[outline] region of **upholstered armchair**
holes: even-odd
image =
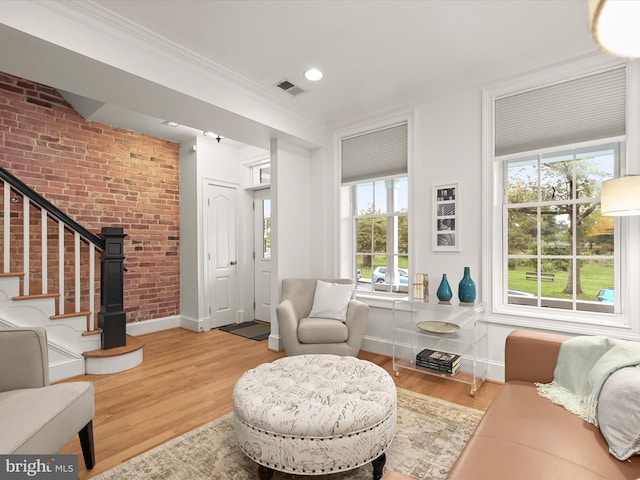
[[[0,329],[0,426],[0,454],[56,454],[78,433],[86,467],[91,470],[95,463],[92,422],[94,414],[94,391],[92,382],[72,382],[49,385],[48,349],[45,329],[41,327],[25,328]]]
[[[354,285],[351,279],[290,278],[282,280],[282,290],[281,301],[276,309],[279,329],[287,355],[318,354],[331,354],[345,356],[356,356],[360,350],[368,318],[369,306],[352,298]],[[344,288],[329,287],[323,284],[322,299],[320,293],[316,294],[318,280],[333,285],[340,285]],[[338,319],[332,310],[340,310],[342,303],[346,312],[343,319]],[[317,308],[321,299],[330,304],[328,309]],[[341,291],[337,296],[332,293],[332,289]]]

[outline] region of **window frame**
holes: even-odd
[[[482,157],[483,167],[482,212],[484,228],[482,234],[482,283],[483,299],[487,305],[487,321],[511,327],[529,328],[574,334],[592,334],[615,335],[621,338],[638,339],[640,330],[640,298],[631,286],[640,284],[640,250],[632,246],[640,240],[640,217],[616,218],[616,255],[620,256],[617,281],[620,286],[620,302],[617,313],[606,317],[585,315],[575,311],[560,312],[539,308],[508,308],[503,301],[503,254],[502,203],[501,166],[495,160],[494,149],[494,105],[497,98],[529,89],[537,88],[557,82],[561,82],[607,69],[627,65],[627,111],[625,153],[626,162],[617,175],[640,171],[640,134],[636,133],[640,127],[640,61],[595,55],[524,75],[520,77],[482,88]],[[577,322],[576,315],[580,316]]]
[[[339,253],[338,268],[340,276],[356,279],[356,233],[352,213],[353,196],[350,183],[343,186],[341,176],[342,152],[341,147],[342,139],[352,136],[390,127],[402,123],[407,123],[407,174],[389,176],[388,178],[407,177],[408,199],[408,210],[407,214],[408,226],[408,265],[409,277],[414,270],[413,264],[415,255],[412,247],[415,243],[415,229],[410,226],[414,220],[414,213],[415,190],[413,186],[415,165],[413,161],[414,143],[414,111],[399,111],[388,116],[378,118],[373,121],[363,122],[339,129],[334,132],[334,146],[335,156],[334,173],[337,186],[339,228]],[[392,308],[392,302],[402,298],[407,299],[411,289],[409,287],[409,293],[400,295],[381,292],[355,290],[356,298],[378,308]],[[357,182],[359,183],[375,180],[374,178]]]
[[[389,265],[389,260],[394,266],[400,257],[407,257],[408,281],[410,277],[409,263],[410,259],[410,247],[406,254],[390,252],[389,249],[398,250],[395,234],[389,227],[390,221],[399,229],[399,217],[406,217],[408,229],[409,217],[409,179],[408,174],[365,180],[347,185],[350,189],[351,206],[353,250],[353,271],[357,273],[358,265],[358,256],[371,254],[372,258],[376,256],[385,256],[386,260],[385,267]],[[357,246],[357,220],[362,219],[370,219],[374,220],[382,218],[387,220],[386,243],[386,252],[359,252]],[[374,205],[377,205],[375,193],[376,192],[375,183],[384,182],[386,213],[377,213],[358,215],[357,208],[357,189],[359,185],[372,184],[373,191]],[[385,271],[385,285],[388,285],[389,291],[376,290],[372,280],[371,290],[358,289],[356,284],[356,295],[370,295],[386,297],[396,299],[406,297],[409,291],[409,282],[407,282],[406,291],[393,291],[393,285],[401,286],[400,282],[395,283],[393,276],[389,280],[389,272]],[[389,187],[389,182],[393,182],[406,178],[407,190],[407,212],[402,212],[397,209],[395,203],[394,186]],[[372,275],[374,265],[372,260]]]
[[[616,177],[624,164],[624,136],[548,148],[529,152],[518,153],[495,157],[495,168],[502,173],[496,175],[497,189],[503,192],[501,203],[501,220],[496,219],[495,229],[500,228],[502,232],[501,275],[501,282],[500,289],[501,297],[500,310],[514,315],[529,315],[532,310],[541,316],[546,316],[548,311],[550,316],[564,319],[575,323],[575,315],[585,315],[585,321],[606,325],[619,325],[623,321],[620,315],[620,306],[624,300],[621,295],[620,282],[620,273],[621,257],[620,250],[621,240],[617,221],[614,230],[614,282],[616,293],[614,308],[612,313],[537,306],[518,305],[508,303],[508,265],[510,257],[508,242],[508,211],[516,205],[527,205],[545,207],[558,202],[549,202],[539,198],[537,200],[521,204],[513,204],[508,201],[507,189],[509,160],[518,159],[526,157],[543,157],[551,154],[572,151],[574,162],[576,151],[588,148],[609,145],[615,145],[614,149],[616,157],[614,165],[614,173]],[[584,203],[584,199],[575,198],[575,192],[572,192],[572,197],[560,203],[571,205]],[[568,262],[584,256],[574,250],[571,254],[566,256]],[[541,254],[532,256],[541,261],[556,256]],[[551,298],[537,295],[538,300]],[[576,238],[571,238],[574,243]]]

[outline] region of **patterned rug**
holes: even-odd
[[[387,457],[385,471],[395,470],[406,474],[417,480],[437,480],[444,479],[484,412],[398,388],[398,420],[395,438],[386,453]],[[100,480],[165,480],[211,480],[257,480],[257,465],[247,458],[238,447],[233,430],[232,413],[165,443],[93,478]],[[372,468],[369,464],[352,471],[337,474],[307,477],[276,472],[272,480],[289,480],[306,478],[320,480],[372,480]]]

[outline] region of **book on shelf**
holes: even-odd
[[[445,373],[454,374],[457,372],[460,366],[460,362],[455,365],[451,366],[417,360],[415,365],[422,367],[427,368]]]
[[[416,355],[416,361],[452,367],[460,364],[461,360],[461,355],[446,352],[429,349],[424,349]]]

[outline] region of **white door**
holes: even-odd
[[[237,313],[236,277],[237,273],[236,240],[236,189],[229,187],[207,184],[207,250],[209,297],[211,328],[236,323]]]
[[[271,214],[270,189],[254,191],[254,235],[255,239],[254,252],[255,264],[254,284],[255,319],[267,322],[270,322],[271,316]]]

